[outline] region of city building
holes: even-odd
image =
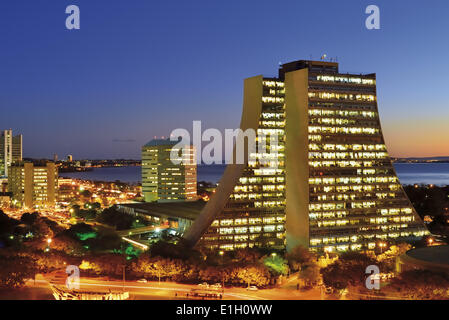
[[[40,164],[35,164],[28,162],[16,162],[9,167],[10,173],[8,179],[8,187],[9,191],[12,195],[12,205],[17,207],[26,208],[39,208],[54,207],[56,202],[58,183],[58,175],[57,166],[53,163],[49,162]]]
[[[4,130],[0,132],[0,177],[3,176],[8,177],[8,167],[13,163],[17,161],[22,161],[22,135],[13,136],[11,128],[10,130]]]
[[[72,155],[68,155],[67,158],[67,162],[72,162],[73,160],[73,156]]]
[[[250,128],[257,131],[258,137],[278,134],[277,155],[278,165],[274,168],[260,162],[267,154],[250,155],[246,164],[228,164],[215,194],[202,211],[199,217],[187,232],[185,238],[192,246],[198,243],[210,249],[229,250],[258,246],[291,250],[295,246],[302,245],[316,252],[342,252],[350,250],[373,250],[381,242],[417,241],[428,232],[403,190],[386,149],[379,118],[376,91],[376,75],[339,73],[339,63],[333,62],[300,60],[282,65],[277,78],[252,77],[245,80],[241,130]]]
[[[140,203],[118,204],[116,206],[119,211],[133,216],[146,221],[152,226],[164,228],[165,227],[173,230],[182,235],[193,223],[198,216],[206,203],[200,200],[198,201],[192,201],[180,203],[181,202],[171,202],[159,203],[155,202],[149,203]]]
[[[179,164],[174,163],[170,157],[173,147],[178,144],[178,141],[171,141],[168,139],[154,139],[142,147],[142,190],[145,202],[151,202],[156,201],[160,202],[175,201],[191,201],[197,199],[197,167],[195,157],[195,148],[192,146],[185,146],[177,150],[179,157],[177,160],[181,160]]]

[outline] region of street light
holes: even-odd
[[[433,238],[429,238],[428,240],[428,244],[431,246],[432,245],[434,241]]]
[[[380,242],[378,245],[381,249],[381,255],[383,252],[383,248],[384,248],[388,245],[384,242]]]

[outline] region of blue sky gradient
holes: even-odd
[[[379,107],[385,135],[390,154],[394,156],[426,156],[449,155],[449,101],[448,97],[449,71],[448,58],[449,4],[448,0],[416,1],[395,0],[299,1],[284,0],[270,1],[231,0],[225,1],[197,0],[193,1],[101,0],[5,0],[0,2],[0,129],[10,128],[24,135],[24,157],[51,157],[56,152],[61,158],[73,153],[75,159],[88,158],[140,158],[140,147],[154,136],[166,136],[175,128],[191,129],[193,120],[202,120],[204,128],[236,128],[240,123],[243,79],[254,75],[276,76],[278,63],[301,59],[318,59],[324,52],[330,57],[338,57],[341,72],[377,73]],[[370,4],[379,5],[381,12],[381,30],[365,29],[365,8]],[[81,30],[65,29],[65,7],[71,4],[78,5],[81,11]]]

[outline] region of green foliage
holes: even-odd
[[[370,265],[376,265],[376,261],[373,258],[358,252],[349,252],[341,255],[339,259],[321,270],[321,275],[322,275],[324,284],[337,290],[345,289],[351,286],[354,287],[363,287],[366,279],[366,268]]]
[[[261,287],[268,285],[270,282],[271,277],[268,270],[262,266],[256,265],[252,266],[241,267],[236,269],[236,276],[242,283],[246,283],[248,286],[255,285]]]
[[[287,275],[288,273],[288,267],[287,260],[278,255],[274,256],[271,256],[267,257],[263,260],[264,264],[272,274],[276,276],[283,275]]]
[[[137,257],[141,254],[141,250],[135,248],[131,245],[130,244],[126,244],[125,253],[128,257]]]
[[[118,211],[116,207],[113,206],[102,211],[96,218],[98,222],[106,224],[116,228],[118,230],[125,230],[130,229],[135,221],[134,217],[128,214]]]
[[[16,220],[8,217],[4,212],[0,210],[0,248],[3,244],[3,246],[10,246],[14,245],[16,241],[13,237],[11,240],[11,236],[13,236],[15,227],[20,223]]]
[[[160,256],[166,258],[170,258],[186,260],[190,259],[193,260],[201,260],[201,254],[197,251],[186,246],[181,242],[176,244],[160,240],[151,246],[150,251],[152,257]]]
[[[316,255],[308,250],[308,249],[302,246],[296,246],[298,247],[294,247],[291,251],[286,254],[286,258],[288,261],[290,267],[293,271],[297,271],[301,270],[303,264],[306,263],[315,262],[317,259]]]
[[[304,282],[305,286],[312,286],[319,282],[320,276],[320,269],[317,263],[315,262],[306,262],[302,264],[301,269],[299,272],[298,278],[302,280]]]
[[[186,270],[186,266],[182,260],[159,257],[152,257],[147,254],[142,254],[132,265],[132,270],[137,274],[149,278],[157,279],[172,278],[180,275]]]
[[[0,255],[0,288],[5,289],[10,289],[22,287],[25,283],[25,279],[34,279],[37,269],[37,267],[34,260],[28,257],[20,256],[12,254],[7,256]]]
[[[426,270],[411,270],[402,272],[398,277],[393,279],[387,287],[386,289],[392,291],[399,296],[413,300],[434,300],[449,299],[449,279],[447,274],[439,273]]]

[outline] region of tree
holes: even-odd
[[[61,251],[67,254],[74,255],[80,255],[84,253],[85,251],[80,242],[76,240],[71,237],[66,233],[61,233],[54,237],[52,242],[51,245],[51,249]]]
[[[26,213],[22,214],[21,218],[20,219],[21,222],[30,226],[34,224],[34,223],[37,219],[39,216],[40,215],[36,212],[32,213]]]
[[[376,260],[371,257],[361,253],[355,252],[349,252],[341,255],[337,261],[320,270],[322,275],[324,284],[329,287],[339,290],[345,289],[349,287],[353,287],[364,288],[366,277],[366,268],[370,265],[376,265]]]
[[[13,255],[8,256],[0,256],[0,288],[5,288],[10,289],[22,287],[25,283],[25,279],[34,279],[37,269],[36,265],[34,260],[28,257]]]
[[[242,283],[246,283],[247,286],[254,285],[262,287],[268,285],[270,282],[270,275],[268,271],[265,267],[258,265],[251,265],[249,266],[237,268],[236,272],[236,276],[240,281]]]
[[[267,257],[266,257],[263,262],[270,272],[271,273],[275,276],[283,275],[287,275],[288,273],[288,265],[286,260],[280,256],[278,255],[272,255]]]
[[[151,257],[147,254],[143,254],[136,260],[138,261],[132,263],[131,268],[133,272],[137,275],[153,278],[159,279],[170,278],[179,278],[183,273],[186,269],[185,264],[181,260],[159,257]]]
[[[409,270],[401,273],[398,277],[393,279],[387,287],[387,290],[390,290],[404,298],[407,298],[413,300],[432,300],[449,299],[449,280],[446,274],[424,270]]]
[[[291,251],[286,254],[286,257],[290,266],[290,267],[293,271],[297,271],[301,270],[302,264],[306,263],[315,262],[317,259],[316,255],[308,250],[308,249],[302,246],[296,246],[298,247],[294,247]]]
[[[236,250],[235,254],[236,260],[242,263],[255,263],[259,262],[262,257],[262,255],[258,249],[254,248],[243,248],[245,249],[240,249]]]
[[[118,230],[125,230],[130,229],[135,219],[131,215],[118,211],[116,207],[114,206],[106,209],[101,212],[96,218],[98,222],[106,224],[114,227]]]
[[[386,252],[377,256],[377,259],[381,264],[384,267],[385,271],[390,271],[390,272],[394,271],[396,262],[396,258],[402,255],[408,251],[412,248],[410,244],[404,243],[400,243],[396,245],[392,245]]]
[[[299,273],[298,278],[302,280],[306,286],[313,286],[319,281],[320,277],[320,269],[317,263],[315,262],[305,262],[307,263],[303,263],[301,269]]]

